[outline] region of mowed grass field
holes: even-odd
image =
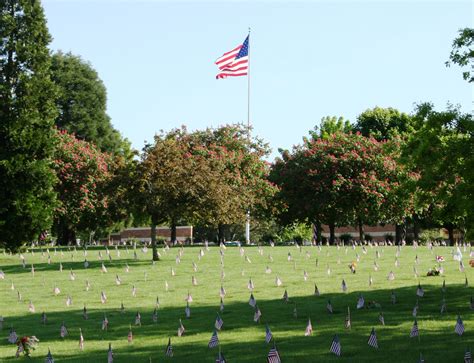
[[[460,272],[459,263],[452,258],[453,247],[417,248],[406,246],[401,248],[396,266],[397,247],[367,247],[366,253],[359,247],[335,247],[293,246],[275,247],[265,246],[260,250],[256,247],[244,247],[243,257],[238,247],[227,247],[223,252],[223,267],[219,247],[203,248],[204,256],[199,260],[201,247],[184,247],[180,263],[175,262],[180,248],[160,249],[161,260],[153,265],[151,261],[151,249],[145,252],[137,248],[135,258],[133,249],[110,249],[111,261],[104,248],[89,248],[86,253],[82,250],[49,249],[52,263],[48,264],[47,249],[24,252],[26,268],[22,266],[20,256],[0,254],[0,267],[6,278],[0,281],[0,314],[4,319],[4,326],[0,333],[0,361],[44,362],[49,346],[56,362],[106,362],[109,341],[114,351],[114,362],[214,362],[219,348],[207,348],[219,309],[221,284],[226,291],[222,330],[218,332],[221,349],[228,362],[265,362],[271,344],[265,343],[265,323],[270,327],[283,362],[417,362],[421,352],[426,362],[462,362],[466,347],[474,348],[474,311],[470,309],[470,298],[474,288],[465,286],[465,278],[474,285],[474,269],[468,265],[470,249],[462,250],[465,272]],[[19,336],[36,335],[41,342],[31,358],[14,358],[16,346],[6,342],[11,325]],[[426,293],[419,301],[418,323],[420,339],[408,337],[414,321],[412,311],[417,301],[416,288],[419,282]],[[247,286],[250,278],[254,284],[254,295],[262,314],[261,323],[253,322],[254,310],[248,303],[250,294]],[[436,254],[444,256],[444,276],[426,277],[428,269],[437,265],[435,258]],[[361,292],[367,302],[376,301],[382,308],[356,310],[356,303]],[[334,334],[338,334],[342,347],[342,357],[337,357],[329,351]],[[454,333],[457,314],[462,316],[466,331],[461,337]],[[379,350],[369,347],[367,343],[372,327],[376,328]],[[446,283],[447,313],[440,314],[443,279]],[[192,295],[191,318],[185,319],[186,297],[188,292]],[[169,336],[173,345],[174,357],[164,357]],[[348,305],[351,311],[352,329],[344,329]],[[152,316],[157,297],[160,303],[157,323],[153,323]],[[65,339],[60,338],[60,327],[63,320],[70,333]],[[314,331],[310,337],[303,334],[310,317]],[[176,336],[180,317],[186,330],[183,337]],[[359,255],[356,275],[350,272],[348,266]],[[110,322],[108,332],[101,329],[104,313]],[[79,350],[79,327],[85,339],[84,350]],[[141,313],[142,326],[134,326],[136,311]],[[329,314],[325,307],[330,298],[335,313]],[[133,331],[133,342],[128,344],[127,339],[130,323]],[[378,318],[380,311],[385,315],[385,327],[380,324]],[[84,321],[82,314],[84,303],[90,319]],[[108,298],[106,304],[101,304],[101,291],[105,292]],[[36,313],[28,312],[29,300],[35,305]],[[396,294],[397,304],[391,305],[391,290]],[[290,301],[286,303],[281,299],[286,288]],[[102,273],[99,252],[108,271]],[[42,312],[46,313],[48,321],[44,326],[41,321]],[[347,285],[347,292],[342,292],[341,285],[343,278]],[[392,270],[396,280],[390,281],[386,278]],[[67,295],[72,297],[72,306],[66,306]],[[55,297],[52,289],[60,287],[61,293]],[[282,286],[276,286],[276,275],[282,280]],[[116,274],[121,278],[121,285],[115,285]],[[73,282],[70,278],[71,268],[77,277]],[[197,279],[198,286],[192,285],[192,275]],[[90,262],[89,268],[84,267],[84,258]],[[314,295],[316,283],[321,295]],[[136,297],[132,296],[132,287],[136,286]],[[374,271],[374,260],[380,267]],[[91,285],[86,292],[86,279]],[[414,266],[420,274],[415,278]],[[18,301],[18,291],[22,296],[22,301]],[[64,271],[58,270],[61,261]],[[193,268],[193,261],[197,266],[197,273]],[[267,265],[273,272],[266,273]],[[369,287],[369,276],[374,280]],[[36,271],[33,277],[31,263]],[[293,317],[296,305],[297,318]],[[221,279],[222,269],[226,275]],[[123,301],[124,313],[120,308]]]

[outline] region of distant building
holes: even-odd
[[[386,225],[368,226],[364,226],[364,233],[371,236],[373,241],[381,242],[386,240],[389,235],[393,238],[391,239],[394,240],[396,235],[396,226],[391,224],[384,224]],[[351,235],[353,240],[359,240],[359,231],[358,227],[347,226],[343,227],[335,227],[335,238],[340,239],[341,235]],[[323,225],[323,229],[322,236],[329,239],[329,226]]]
[[[133,240],[137,240],[141,242],[147,243],[151,242],[151,227],[137,227],[135,228],[128,228],[118,233],[114,233],[110,235],[110,239],[102,239],[101,242],[119,243],[123,243],[128,242]],[[183,243],[192,243],[193,235],[193,226],[176,226],[176,238],[178,242]],[[164,240],[170,243],[171,233],[171,229],[168,227],[156,227],[156,235],[158,240]]]

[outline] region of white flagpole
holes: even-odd
[[[248,103],[247,122],[248,134],[249,148],[249,152],[250,150],[250,142],[251,138],[250,131],[250,31],[250,27],[249,26],[248,45],[248,72],[247,76],[248,80]],[[247,210],[246,221],[246,245],[250,244],[250,210]]]

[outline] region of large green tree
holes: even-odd
[[[212,168],[205,155],[193,152],[192,137],[185,128],[181,128],[155,135],[155,139],[153,144],[145,146],[142,156],[142,161],[139,166],[140,186],[139,191],[136,195],[136,204],[150,217],[153,260],[159,260],[156,248],[156,226],[163,223],[168,223],[171,227],[171,240],[176,240],[176,226],[180,220],[192,220],[198,217],[211,195],[218,193],[217,187],[219,184],[220,170]]]
[[[471,83],[474,82],[474,73],[473,75],[472,70],[467,67],[474,65],[474,28],[463,28],[458,31],[458,36],[453,40],[452,48],[449,59],[446,63],[447,67],[448,66],[455,64],[463,68],[463,78]]]
[[[474,178],[472,171],[474,150],[473,143],[474,122],[471,114],[463,114],[458,107],[449,106],[446,111],[435,111],[433,104],[425,103],[417,106],[414,116],[417,130],[411,137],[405,147],[404,154],[406,163],[421,175],[416,185],[417,191],[417,202],[425,211],[426,216],[432,223],[444,227],[448,230],[450,242],[454,243],[454,228],[464,229],[466,222],[472,231],[474,217],[472,210],[472,185]]]
[[[372,109],[368,109],[360,114],[357,118],[357,122],[354,126],[354,130],[359,132],[365,136],[371,136],[379,141],[392,139],[393,138],[413,131],[413,121],[411,116],[396,109],[392,108],[386,108],[376,107]]]
[[[55,121],[56,126],[71,133],[75,134],[77,138],[92,142],[103,151],[115,153],[126,153],[129,148],[128,142],[122,138],[119,132],[112,126],[110,118],[106,112],[107,102],[107,96],[106,87],[90,63],[84,61],[81,57],[68,53],[57,52],[52,57],[52,78],[58,87],[59,93],[56,103],[59,113]]]
[[[275,187],[268,181],[267,177],[270,171],[269,164],[263,159],[269,155],[269,146],[257,137],[250,137],[248,128],[241,124],[232,124],[193,133],[194,144],[191,152],[204,156],[212,164],[213,169],[222,170],[220,181],[219,193],[211,196],[203,211],[201,222],[218,228],[218,241],[224,241],[225,225],[238,224],[243,225],[248,211],[253,219],[269,218],[268,212],[272,207],[271,199],[276,191]]]
[[[56,94],[56,88],[50,77],[50,55],[47,47],[51,40],[42,7],[39,1],[31,0],[2,0],[0,4],[0,224],[0,243],[13,251],[23,243],[32,240],[51,225],[55,198],[53,187],[55,179],[51,166],[54,149],[53,124],[57,113],[54,101]]]

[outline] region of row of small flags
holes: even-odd
[[[208,348],[214,348],[219,345],[219,352],[215,363],[226,363],[224,356],[220,349],[217,332],[215,329],[208,344]],[[275,340],[273,340],[273,346],[269,351],[267,358],[267,363],[281,363],[281,359],[278,350],[277,351]],[[333,353],[337,356],[342,356],[342,348],[340,340],[336,333],[331,343],[329,351]],[[373,348],[378,349],[378,341],[375,329],[373,327],[368,339],[367,344]],[[171,342],[171,338],[169,338],[165,351],[165,356],[169,357],[173,357],[173,348]],[[464,355],[464,363],[472,363],[472,354],[470,348],[467,348]],[[114,355],[111,344],[110,342],[107,354],[107,359],[108,363],[113,363]],[[49,349],[44,363],[54,363],[54,359]],[[415,320],[415,323],[409,336],[418,336],[417,324]],[[270,343],[272,339],[272,336],[267,325],[266,342]],[[425,363],[421,353],[419,363]]]

